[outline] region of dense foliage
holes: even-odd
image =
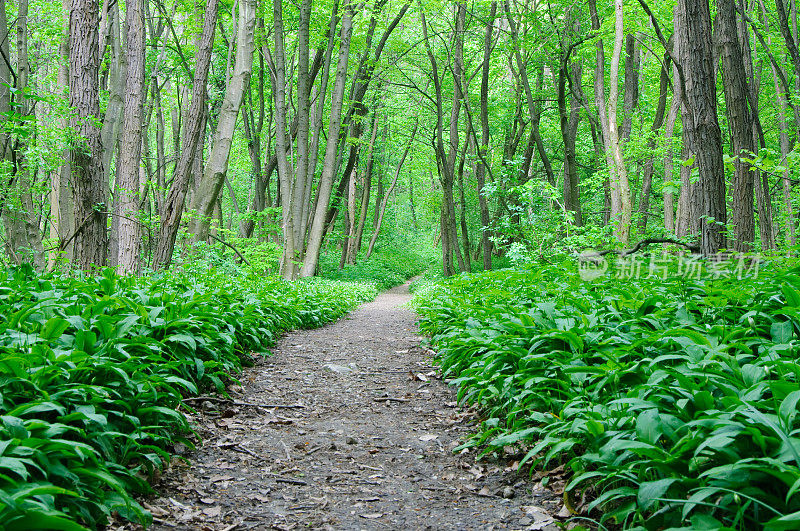
[[[620,264],[616,272],[590,281],[580,281],[574,265],[532,266],[525,270],[507,270],[461,276],[419,291],[416,301],[423,331],[431,335],[445,375],[454,379],[461,402],[481,405],[487,418],[470,445],[485,445],[486,452],[517,443],[527,450],[524,461],[546,468],[565,462],[575,475],[566,488],[566,500],[586,499],[586,504],[568,503],[583,516],[629,528],[663,529],[685,526],[692,529],[796,529],[800,524],[800,420],[797,415],[800,398],[800,370],[796,358],[800,320],[800,268],[778,274],[769,263],[759,267],[733,267],[723,275],[713,269],[693,270],[692,278],[675,270],[634,276]]]
[[[406,242],[401,245],[386,246],[380,249],[367,260],[360,260],[353,264],[346,264],[343,268],[339,268],[339,257],[328,254],[322,256],[320,263],[320,275],[325,278],[339,280],[366,282],[371,282],[381,289],[387,289],[403,283],[408,279],[429,270],[435,260],[432,249]]]
[[[147,478],[168,463],[173,445],[183,442],[192,429],[179,409],[182,398],[204,392],[225,392],[225,384],[233,381],[243,365],[252,364],[254,353],[264,353],[280,332],[291,328],[320,326],[377,294],[373,285],[315,279],[292,283],[273,278],[239,277],[234,280],[212,272],[196,278],[184,273],[138,279],[118,276],[108,269],[99,276],[36,276],[29,267],[0,273],[0,521],[6,530],[55,529],[84,529],[75,521],[96,528],[113,512],[145,524],[151,517],[131,496],[149,491]]]

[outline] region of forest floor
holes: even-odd
[[[196,402],[198,412],[192,419],[203,442],[199,448],[176,460],[155,486],[161,496],[145,502],[155,517],[152,529],[232,530],[257,529],[505,529],[558,530],[559,516],[566,516],[561,497],[553,493],[563,489],[563,479],[551,478],[550,489],[541,488],[541,482],[517,471],[519,456],[509,455],[478,461],[474,450],[454,454],[452,450],[468,438],[479,419],[476,411],[456,408],[455,390],[440,380],[432,363],[432,352],[421,345],[414,314],[405,304],[411,299],[407,284],[384,293],[337,322],[319,329],[292,332],[280,340],[273,354],[245,372],[228,401],[213,398]]]

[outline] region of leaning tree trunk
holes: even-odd
[[[256,13],[254,0],[239,0],[239,8],[236,53],[232,76],[228,84],[218,117],[216,130],[210,156],[203,175],[193,199],[190,210],[196,210],[196,216],[190,223],[189,230],[195,242],[208,239],[210,223],[225,180],[234,131],[246,86],[249,81],[252,65],[254,49],[254,30]]]
[[[342,109],[350,48],[350,42],[353,30],[353,5],[349,4],[345,9],[342,21],[340,40],[340,49],[331,102],[330,118],[327,144],[317,196],[317,202],[313,220],[309,232],[309,239],[300,275],[304,277],[313,276],[316,271],[326,224],[326,213],[331,196],[334,175],[336,170],[336,152],[342,121]]]
[[[106,192],[107,183],[104,178],[102,163],[102,148],[99,129],[96,124],[100,118],[99,97],[99,58],[98,13],[99,8],[97,0],[72,0],[69,16],[71,40],[69,54],[69,101],[74,113],[70,124],[82,141],[71,150],[72,182],[76,225],[74,263],[80,268],[85,270],[106,265],[108,246]]]
[[[193,83],[192,100],[185,119],[185,133],[181,156],[176,167],[173,180],[161,214],[162,222],[153,259],[153,266],[156,270],[165,269],[170,265],[190,180],[192,167],[194,165],[204,124],[205,95],[218,8],[217,0],[209,0],[205,9],[203,30],[198,49]]]

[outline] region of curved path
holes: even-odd
[[[557,512],[561,503],[516,472],[513,462],[476,462],[474,453],[453,454],[451,450],[473,431],[475,412],[456,409],[455,392],[436,377],[429,352],[421,347],[414,313],[404,306],[411,298],[406,284],[382,294],[373,302],[364,304],[344,319],[320,329],[292,332],[283,338],[266,361],[246,371],[234,402],[201,402],[195,421],[205,444],[187,457],[191,464],[176,460],[157,488],[163,496],[148,503],[155,517],[155,529],[347,529],[558,529],[547,514]]]

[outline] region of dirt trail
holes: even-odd
[[[421,347],[414,313],[403,306],[410,300],[407,284],[380,295],[374,302],[364,304],[345,318],[321,329],[293,332],[284,337],[265,361],[245,372],[236,402],[201,402],[200,413],[194,420],[205,443],[188,457],[191,465],[176,461],[157,487],[163,496],[148,503],[155,517],[154,529],[207,529],[212,531],[242,529],[557,529],[550,516],[562,506],[558,499],[517,473],[508,463],[476,462],[474,452],[455,456],[451,451],[469,435],[476,420],[473,412],[457,410],[454,391],[436,377],[429,352]]]

